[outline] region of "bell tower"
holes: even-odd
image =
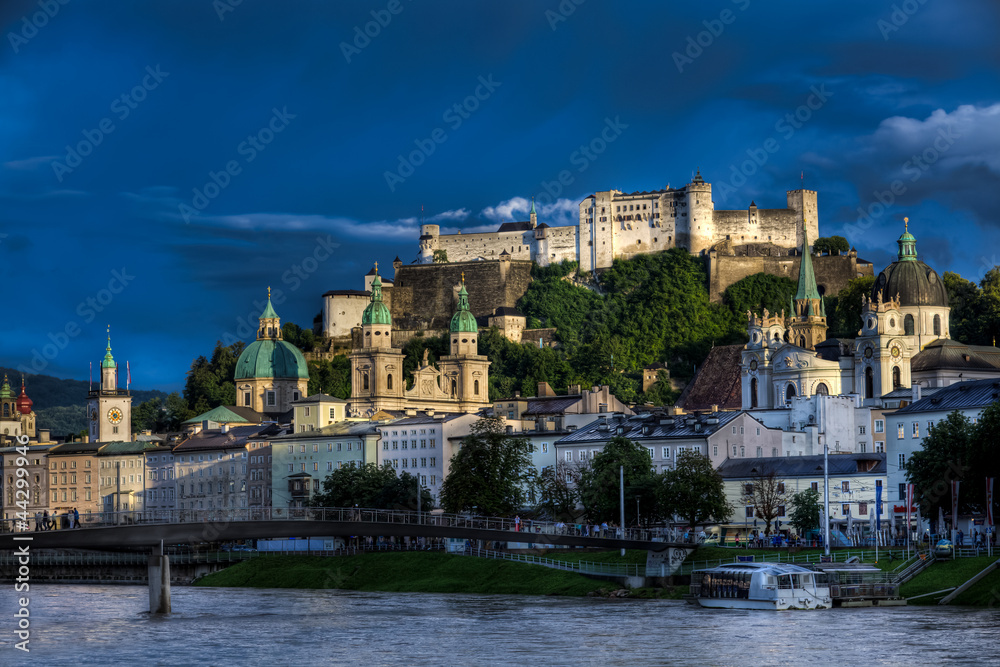
[[[90,389],[88,398],[89,437],[92,442],[131,441],[131,397],[128,390],[118,389],[118,367],[111,353],[110,326],[108,328],[106,354],[101,363],[100,385],[98,389]]]
[[[472,412],[490,405],[488,394],[488,370],[490,363],[487,357],[478,354],[478,327],[475,317],[471,312],[463,272],[461,285],[458,295],[458,307],[452,318],[449,329],[450,343],[450,355],[440,358],[439,365],[444,385],[442,389],[454,400],[458,402],[458,412]]]
[[[374,279],[371,284],[370,302],[362,314],[361,347],[351,352],[351,411],[356,417],[382,410],[401,410],[404,406],[405,381],[403,371],[403,352],[391,346],[392,321],[389,309],[382,300],[382,285],[376,262]]]

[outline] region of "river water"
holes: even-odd
[[[147,616],[148,594],[145,586],[81,585],[31,585],[31,653],[15,650],[13,614],[17,606],[13,585],[3,585],[0,598],[0,666],[21,665],[267,665],[272,666],[413,664],[418,665],[607,665],[683,664],[714,665],[869,665],[1000,664],[1000,609],[902,607],[882,609],[839,609],[815,612],[709,610],[673,601],[624,600],[268,589],[172,588],[174,613],[166,617]]]

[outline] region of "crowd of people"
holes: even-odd
[[[35,531],[41,531],[63,529],[71,529],[80,527],[80,517],[78,509],[74,508],[61,514],[54,513],[50,514],[47,509],[36,513],[35,516]]]

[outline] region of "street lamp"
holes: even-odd
[[[640,496],[636,495],[637,513],[637,528],[640,527],[640,515],[639,511],[640,505]]]

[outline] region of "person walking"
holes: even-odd
[[[520,515],[516,515],[514,520],[514,524],[515,532],[520,532],[521,520],[519,516]]]
[[[72,513],[73,511],[73,522],[76,529],[80,528],[80,516],[77,508],[73,508]]]
[[[39,531],[42,530],[41,524],[42,520],[42,515],[41,511],[36,511],[35,516],[35,531]]]
[[[47,509],[43,511],[42,520],[42,530],[48,530],[50,527],[49,518],[49,514]]]

